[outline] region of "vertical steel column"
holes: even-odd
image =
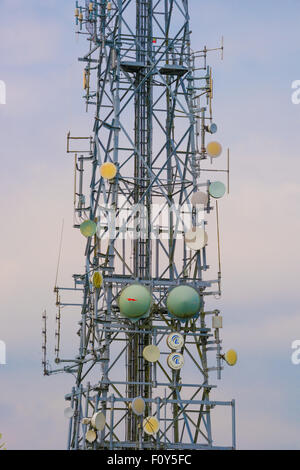
[[[136,0],[136,60],[143,65],[136,74],[135,85],[136,90],[135,99],[135,128],[134,197],[135,204],[140,205],[136,214],[136,232],[133,244],[134,275],[137,280],[150,280],[152,276],[152,257],[151,234],[151,192],[147,191],[151,180],[152,156],[152,77],[146,78],[150,65],[149,59],[152,55],[152,0]],[[143,360],[143,348],[149,344],[149,334],[132,335],[128,334],[128,373],[129,381],[140,382],[140,384],[128,387],[130,399],[136,396],[151,397],[150,385],[143,385],[144,382],[149,382],[151,378],[151,364]],[[132,415],[127,421],[127,434],[130,439],[137,441],[137,419]],[[142,323],[145,329],[144,321],[139,321],[135,328]],[[147,413],[151,408],[147,402]],[[152,327],[148,323],[148,328]]]

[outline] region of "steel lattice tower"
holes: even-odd
[[[46,314],[44,314],[44,373],[70,372],[77,378],[72,391],[65,397],[69,402],[67,414],[70,419],[68,449],[184,449],[235,448],[235,400],[220,402],[210,400],[210,394],[216,386],[211,383],[209,373],[214,370],[220,379],[223,358],[219,330],[223,323],[219,310],[205,311],[205,296],[221,295],[221,274],[220,263],[217,279],[207,279],[209,268],[206,258],[206,243],[199,249],[191,249],[184,235],[189,228],[207,230],[205,216],[216,209],[218,216],[218,199],[212,198],[209,192],[211,181],[206,179],[203,167],[207,160],[206,136],[213,132],[211,107],[212,91],[211,68],[206,64],[208,48],[195,53],[191,48],[188,0],[99,0],[76,5],[75,15],[80,34],[86,35],[90,50],[80,59],[84,64],[84,85],[87,108],[95,108],[93,136],[76,138],[68,134],[68,153],[75,153],[74,227],[81,229],[84,221],[97,223],[97,233],[87,236],[85,273],[74,275],[74,287],[68,289],[55,286],[58,307],[55,358],[58,369],[50,370],[46,357]],[[61,295],[64,290],[83,292],[82,300],[75,314],[80,325],[78,351],[74,360],[64,360],[60,353],[60,334],[61,308],[77,309],[74,303],[62,302]],[[170,314],[166,304],[169,293],[178,286],[189,286],[196,290],[201,302],[197,314],[183,319]],[[120,294],[129,285],[145,286],[151,295],[151,306],[145,315],[133,319],[120,313]],[[217,406],[229,406],[232,410],[232,444],[227,447],[214,445],[210,413]],[[179,332],[184,341],[177,356],[184,356],[185,366],[176,369],[169,367],[166,360],[170,353],[165,339],[173,332]],[[159,431],[153,434],[144,432],[145,418],[152,416],[159,421]],[[146,360],[143,352],[149,344],[160,348],[160,360]],[[201,188],[208,197],[201,206],[191,203],[192,196],[199,193]],[[145,406],[142,414],[135,413],[132,404],[136,397],[142,397]],[[104,163],[111,163],[110,169],[116,169],[116,174],[109,178],[101,173]],[[88,145],[85,150],[71,149],[77,142],[80,138]],[[90,419],[100,412],[101,416],[99,427]]]

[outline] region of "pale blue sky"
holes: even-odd
[[[299,145],[300,107],[291,103],[291,82],[300,78],[300,40],[299,25],[300,5],[297,0],[245,0],[212,0],[208,1],[190,0],[193,49],[217,46],[223,34],[225,47],[223,62],[217,53],[211,54],[211,64],[215,73],[214,114],[219,128],[218,139],[231,150],[231,194],[221,202],[223,281],[223,298],[217,304],[224,314],[223,346],[237,348],[240,361],[235,368],[226,368],[217,396],[223,399],[237,398],[237,441],[240,448],[299,449],[299,379],[300,367],[291,364],[291,342],[300,338],[299,283],[299,248],[300,156]],[[90,117],[86,116],[82,96],[82,65],[76,61],[85,49],[85,40],[75,40],[73,16],[74,0],[0,0],[0,79],[7,83],[7,104],[0,106],[1,140],[1,211],[2,217],[0,338],[7,343],[7,366],[0,366],[0,428],[10,449],[66,448],[67,424],[63,417],[64,397],[72,385],[71,377],[57,376],[44,379],[41,369],[41,311],[46,307],[50,317],[55,315],[53,289],[61,219],[65,217],[65,236],[60,284],[70,285],[72,273],[84,269],[83,240],[72,227],[72,161],[65,153],[65,136],[70,129],[74,135],[89,133]],[[225,430],[220,420],[215,435],[223,437]],[[69,319],[65,319],[65,326],[67,331]]]

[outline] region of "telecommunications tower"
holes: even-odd
[[[46,358],[47,326],[44,312],[43,366],[45,375],[64,371],[76,377],[73,388],[65,397],[67,404],[65,415],[69,420],[68,449],[235,449],[235,402],[212,400],[216,386],[210,377],[220,379],[224,364],[234,365],[238,357],[233,349],[223,353],[220,336],[222,317],[218,309],[206,310],[207,295],[212,303],[221,293],[221,274],[218,200],[227,193],[224,182],[207,177],[224,175],[229,187],[229,152],[226,170],[215,169],[214,164],[222,152],[222,146],[211,137],[218,131],[212,115],[213,82],[211,68],[207,64],[208,51],[219,50],[223,55],[223,41],[220,48],[194,51],[191,44],[188,0],[94,0],[76,4],[75,17],[79,35],[84,35],[88,42],[88,52],[80,59],[84,69],[84,96],[87,108],[95,111],[93,134],[88,137],[67,135],[67,151],[74,154],[74,226],[86,240],[84,273],[73,275],[74,287],[65,288],[55,285],[56,303],[58,307],[55,354],[56,369],[51,369]],[[69,308],[79,326],[74,342],[76,349],[73,359],[63,357],[61,337],[61,314]],[[214,441],[213,414],[218,407],[228,407],[230,412],[229,427],[230,442],[222,445]],[[216,252],[216,275],[211,278],[207,257],[208,248]],[[62,297],[65,293],[80,294],[80,302],[66,302]],[[215,218],[216,232],[210,236],[207,220],[210,216]]]

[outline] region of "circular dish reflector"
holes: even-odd
[[[137,415],[139,415],[137,416],[143,415],[145,408],[145,402],[142,397],[138,397],[133,400],[131,405],[133,413]]]
[[[94,236],[97,230],[97,226],[96,223],[91,220],[85,220],[80,226],[80,231],[85,237],[89,237]]]
[[[120,311],[122,315],[129,319],[136,319],[141,317],[146,314],[149,310],[151,303],[151,295],[148,289],[144,286],[140,284],[133,284],[124,288],[121,293],[118,300]]]
[[[223,197],[226,191],[226,187],[225,186],[222,182],[214,182],[210,184],[209,189],[209,193],[212,197],[217,199]]]
[[[86,439],[89,443],[93,443],[97,439],[97,435],[95,431],[93,430],[88,430],[86,434]]]
[[[208,197],[207,193],[206,193],[199,191],[198,192],[194,192],[191,198],[191,202],[193,206],[195,206],[199,204],[202,204],[207,205],[208,201]]]
[[[103,281],[103,277],[101,273],[99,272],[95,272],[93,275],[92,282],[94,287],[99,289],[100,288],[101,288]]]
[[[199,294],[196,289],[190,286],[184,285],[173,288],[168,295],[167,300],[167,308],[171,315],[177,318],[182,319],[188,319],[192,317],[197,313],[198,313],[201,307],[201,299]]]
[[[185,242],[188,248],[193,249],[191,250],[197,251],[203,248],[207,244],[208,238],[207,234],[203,228],[199,227],[193,227],[185,233]]]
[[[215,123],[211,123],[208,127],[208,129],[211,134],[215,134],[217,131],[217,125]]]
[[[149,435],[153,435],[157,433],[159,430],[159,421],[156,419],[158,418],[152,417],[151,416],[146,418],[143,421],[143,428],[145,433]]]
[[[182,354],[175,352],[173,352],[168,356],[167,361],[169,367],[174,370],[178,370],[182,368],[184,364],[184,359]]]
[[[91,425],[94,427],[92,428],[99,430],[97,431],[101,431],[104,429],[105,425],[105,417],[103,413],[101,412],[95,412],[91,419]]]
[[[143,358],[149,362],[153,363],[158,361],[160,357],[160,351],[158,347],[154,345],[147,345],[143,350]]]
[[[232,350],[228,350],[225,355],[225,359],[228,365],[233,366],[236,364],[237,360],[237,354],[235,350],[231,349]]]
[[[70,407],[69,407],[64,410],[64,414],[65,418],[69,419],[73,417],[74,415],[74,410]]]
[[[100,168],[100,173],[102,177],[109,180],[114,178],[116,176],[117,170],[116,166],[113,163],[109,162],[105,162],[107,163],[103,163]]]
[[[221,144],[215,141],[208,143],[207,147],[206,148],[207,154],[212,158],[220,156],[222,152],[222,148]]]
[[[184,339],[182,335],[178,333],[175,332],[168,335],[167,340],[167,344],[169,348],[173,350],[177,350],[181,349],[184,344]]]

